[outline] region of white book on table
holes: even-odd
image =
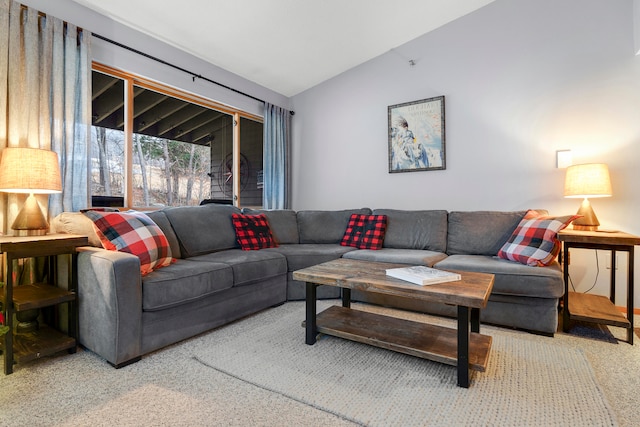
[[[433,284],[461,280],[461,274],[450,272],[424,266],[410,266],[408,267],[387,269],[385,273],[389,276],[423,286]]]

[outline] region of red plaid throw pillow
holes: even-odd
[[[170,246],[166,237],[160,228],[144,213],[135,211],[119,212],[109,212],[87,211],[83,213],[93,221],[96,232],[102,244],[105,249],[130,253],[139,257],[141,273],[143,276],[159,268],[169,265],[175,261],[172,257]]]
[[[232,220],[236,235],[236,239],[240,245],[242,250],[256,250],[278,246],[273,237],[266,215],[262,214],[254,215],[232,214]]]
[[[530,266],[545,266],[551,264],[558,255],[560,248],[560,243],[557,237],[557,233],[567,227],[571,222],[580,217],[580,215],[571,215],[558,217],[542,216],[534,211],[528,211],[515,230],[512,235],[499,251],[497,257],[518,262]]]
[[[382,248],[387,225],[387,215],[374,215],[352,214],[341,243],[342,246],[349,246],[356,247],[360,249],[371,249],[376,250]]]

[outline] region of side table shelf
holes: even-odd
[[[14,334],[13,339],[13,360],[18,364],[27,362],[42,357],[54,354],[58,352],[75,348],[76,342],[73,338],[45,325],[33,332]],[[37,284],[29,284],[13,287],[13,311],[18,312],[46,307],[68,302],[74,301],[76,296],[74,292],[68,291],[49,284],[41,283]],[[0,302],[4,303],[4,295],[0,295]]]
[[[13,292],[13,299],[14,311],[18,312],[37,308],[41,308],[66,302],[75,300],[75,292],[70,291],[51,285],[42,283],[36,284],[27,284],[14,287]],[[0,295],[0,301],[4,302],[4,297]]]
[[[73,351],[76,347],[76,339],[45,325],[40,327],[37,331],[25,333],[15,334],[13,342],[13,358],[14,362],[19,364],[28,362],[43,357],[52,355],[65,350]]]
[[[6,324],[10,329],[0,341],[0,345],[4,358],[4,371],[6,375],[13,372],[13,365],[23,363],[66,350],[73,353],[76,348],[77,322],[77,305],[76,300],[77,278],[76,266],[77,260],[76,248],[88,245],[88,237],[65,234],[54,234],[41,236],[0,236],[0,251],[3,255],[4,278],[6,282],[0,295]],[[50,315],[44,319],[56,318],[55,307],[64,303],[69,304],[67,329],[66,333],[55,329],[55,322],[39,326],[33,330],[22,330],[18,332],[14,326],[14,315],[28,311],[42,309]],[[48,283],[21,284],[17,286],[14,282],[16,275],[13,264],[17,259],[46,257],[45,270]],[[67,289],[58,286],[58,255],[70,255]]]
[[[623,315],[607,297],[599,295],[587,294],[573,292],[569,292],[569,311],[571,319],[580,321],[610,325],[625,328],[630,328],[630,321]]]

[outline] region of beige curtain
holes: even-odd
[[[88,178],[90,131],[90,88],[91,76],[90,33],[54,17],[45,15],[12,0],[0,0],[0,150],[6,147],[30,147],[50,149],[58,153],[62,178],[63,194],[39,197],[41,206],[48,206],[48,215],[50,219],[62,211],[74,211],[88,206],[89,194]],[[7,233],[24,200],[24,196],[0,193],[0,231]]]

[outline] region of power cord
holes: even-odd
[[[582,293],[587,293],[589,292],[596,286],[600,271],[599,260],[598,254],[598,250],[594,250],[595,254],[596,262],[596,275],[593,283],[591,287],[587,290]]]
[[[595,250],[596,264],[596,275],[593,283],[590,288],[583,292],[581,293],[587,293],[589,292],[596,286],[600,271],[599,261],[598,250]],[[577,292],[575,286],[571,277],[570,273],[568,274],[569,282],[570,284],[573,291],[573,292]],[[566,266],[563,267],[566,268]]]

